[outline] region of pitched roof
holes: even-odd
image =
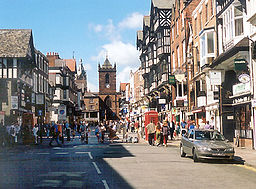
[[[112,66],[109,60],[108,61],[108,57],[106,57],[106,58],[103,65],[102,64],[102,68],[103,68],[107,69],[105,68],[109,69],[110,68],[111,70]]]
[[[175,0],[152,0],[152,2],[155,8],[156,7],[160,9],[171,9],[172,6],[175,2]]]
[[[0,29],[0,57],[26,57],[27,55],[30,51],[30,45],[29,47],[31,36],[32,38],[32,30],[30,29]]]
[[[65,63],[66,61],[66,65],[72,72],[76,72],[76,60],[74,59],[64,59]]]

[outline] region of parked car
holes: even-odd
[[[189,155],[193,156],[194,163],[195,162],[196,162],[200,159],[228,159],[232,160],[234,156],[235,152],[233,146],[230,144],[228,142],[222,134],[215,130],[214,130],[193,129],[183,136],[182,137],[180,144],[180,153],[181,157],[186,157],[184,156]]]

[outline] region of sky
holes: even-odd
[[[70,59],[74,55],[78,63],[82,58],[88,77],[88,87],[90,91],[98,92],[98,63],[103,64],[107,54],[109,59],[112,64],[117,63],[117,87],[122,82],[128,82],[130,70],[134,71],[140,66],[139,53],[136,48],[136,34],[137,30],[142,30],[143,16],[149,14],[151,0],[0,0],[0,29],[32,29],[34,42],[36,48],[46,55],[47,52],[57,52],[62,59]]]

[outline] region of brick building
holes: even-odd
[[[120,94],[116,91],[116,63],[113,67],[111,64],[107,56],[106,58],[103,65],[102,66],[98,65],[99,79],[99,103],[100,109],[99,107],[100,116],[100,120],[115,120],[119,119],[119,98]]]

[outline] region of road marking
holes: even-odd
[[[88,154],[91,160],[93,159],[93,158],[90,151],[89,153],[88,151]]]
[[[104,185],[105,189],[109,189],[109,187],[106,181],[107,180],[102,180],[102,181]]]
[[[51,153],[36,153],[39,155],[49,155]]]
[[[91,152],[74,152],[77,154],[88,154],[91,160],[93,159],[92,154],[91,156]]]
[[[101,174],[101,172],[98,167],[96,163],[94,162],[92,162],[98,174]]]
[[[56,153],[56,155],[66,155],[70,153],[67,152],[63,152],[59,153]]]
[[[55,147],[52,149],[56,150],[63,149],[60,147]]]
[[[256,168],[246,165],[236,165],[236,166],[245,168],[246,169],[256,172]]]

